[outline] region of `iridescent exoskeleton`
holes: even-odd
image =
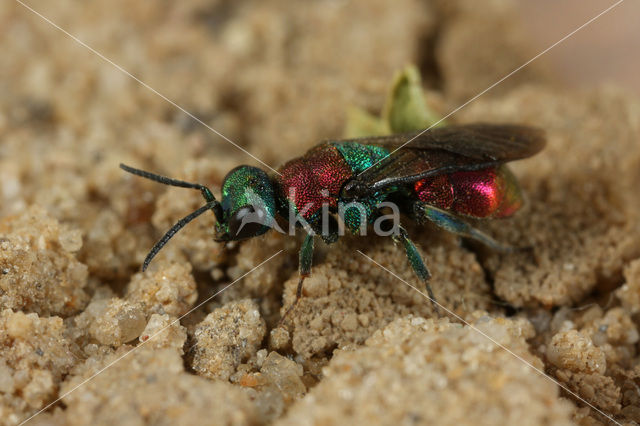
[[[370,225],[382,216],[381,204],[392,201],[403,215],[419,222],[430,221],[448,231],[477,240],[496,250],[509,251],[513,248],[501,244],[464,221],[462,217],[481,218],[501,218],[510,216],[522,206],[523,198],[517,181],[504,163],[532,156],[544,147],[545,139],[541,129],[518,125],[469,124],[436,128],[421,132],[326,142],[316,146],[302,156],[285,163],[273,176],[253,166],[240,166],[227,173],[222,186],[222,198],[219,203],[207,186],[172,179],[122,165],[123,170],[164,184],[199,189],[207,203],[174,225],[151,250],[144,262],[143,269],[175,233],[196,217],[210,209],[216,215],[215,239],[219,241],[236,241],[259,236],[278,226],[277,217],[290,223],[293,217],[300,222],[307,233],[300,250],[299,263],[300,277],[295,300],[300,300],[304,278],[310,275],[315,238],[320,237],[327,243],[334,243],[340,235],[341,225],[353,234],[362,233],[363,226]],[[435,298],[429,283],[430,274],[418,251],[400,224],[389,235],[405,249],[410,265],[425,286],[433,303]],[[358,207],[341,210],[345,205]]]

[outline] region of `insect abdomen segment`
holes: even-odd
[[[515,177],[505,165],[500,166],[473,171],[462,171],[449,174],[435,176],[417,181],[413,186],[413,190],[418,199],[430,205],[459,214],[480,218],[498,218],[512,216],[523,204],[522,193]]]

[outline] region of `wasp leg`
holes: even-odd
[[[332,244],[336,242],[339,238],[339,225],[335,217],[331,215],[327,215],[325,220],[323,216],[323,222],[321,223],[312,224],[311,227],[314,232],[321,237],[323,241],[327,244]]]
[[[408,237],[407,231],[403,228],[399,226],[399,232],[393,236],[394,241],[403,245],[410,264],[415,273],[425,286],[434,310],[439,317],[440,315],[440,311],[433,292],[429,282],[431,275],[416,247]]]
[[[311,271],[312,262],[314,246],[314,236],[311,234],[307,234],[299,252],[299,280],[296,292],[296,298],[292,305],[285,311],[278,324],[280,326],[291,311],[292,311],[299,301],[302,295],[303,283],[305,279],[310,275]]]
[[[497,241],[488,235],[470,225],[451,213],[422,203],[416,203],[414,206],[414,214],[421,219],[426,218],[438,226],[450,232],[466,237],[474,239],[480,242],[494,250],[504,253],[511,253],[530,248],[528,247],[519,248],[504,244]]]

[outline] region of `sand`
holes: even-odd
[[[428,263],[438,301],[455,314],[436,317],[427,299],[406,284],[419,285],[400,247],[381,237],[345,238],[330,247],[320,242],[301,302],[280,327],[280,317],[295,298],[299,238],[274,233],[226,247],[213,241],[213,215],[204,215],[180,232],[143,273],[139,268],[150,247],[174,222],[203,204],[197,191],[162,186],[127,174],[118,168],[119,162],[207,185],[218,195],[224,175],[238,164],[262,165],[18,4],[6,1],[0,7],[3,54],[0,58],[0,424],[16,425],[45,408],[30,424],[330,425],[335,424],[599,424],[640,422],[640,360],[638,356],[640,297],[640,101],[620,87],[596,87],[580,91],[566,89],[541,65],[534,63],[449,118],[448,122],[513,122],[546,128],[548,143],[543,153],[512,165],[527,196],[527,206],[513,218],[477,224],[500,241],[534,249],[505,256],[427,225],[407,224],[407,228]],[[357,111],[380,114],[395,73],[411,63],[418,65],[429,110],[441,117],[532,57],[509,1],[319,1],[296,5],[284,1],[64,2],[32,1],[30,5],[274,168],[324,139],[342,137]],[[359,250],[396,274],[399,279],[360,255]]]

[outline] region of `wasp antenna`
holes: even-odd
[[[189,188],[197,189],[201,190],[206,187],[202,185],[196,183],[192,183],[175,179],[138,169],[129,166],[121,163],[120,168],[128,172],[141,177],[161,183],[166,185]]]
[[[142,266],[142,271],[145,271],[151,261],[156,255],[177,232],[190,222],[205,212],[219,205],[218,201],[214,201],[206,204],[183,218],[170,228],[159,241],[155,244],[146,257]]]
[[[216,201],[215,197],[210,189],[203,185],[197,183],[193,183],[171,178],[153,173],[138,169],[132,167],[121,163],[120,168],[132,174],[157,182],[161,183],[166,185],[200,190],[203,197],[214,213],[218,221],[222,221],[222,210],[218,201]]]

